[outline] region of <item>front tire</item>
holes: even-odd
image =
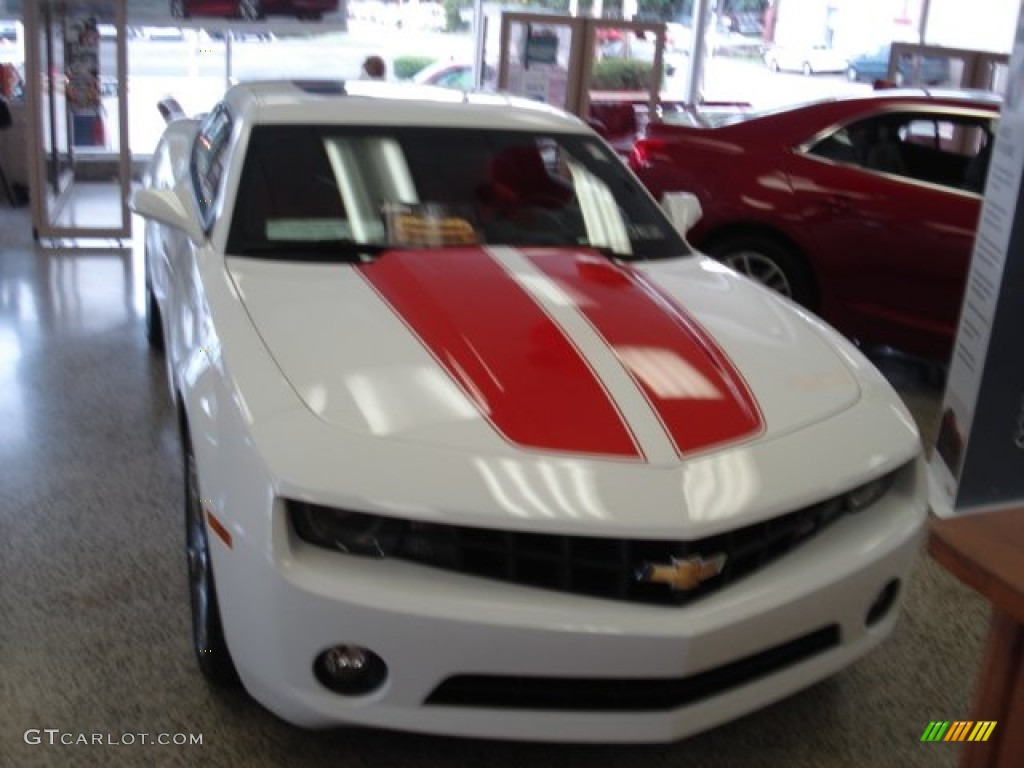
[[[197,464],[187,432],[182,435],[185,481],[186,555],[187,559],[192,625],[193,645],[200,671],[209,682],[221,687],[234,687],[240,682],[225,641],[213,573],[205,515],[200,495]]]
[[[145,326],[146,338],[150,348],[156,352],[164,352],[164,340],[162,324],[162,319],[157,301],[153,292],[151,285],[147,279],[145,287]]]
[[[740,273],[812,310],[816,307],[816,297],[811,274],[802,257],[791,248],[771,237],[759,234],[746,234],[725,237],[712,242],[705,248],[710,255]]]
[[[189,18],[190,15],[186,7],[186,0],[170,0],[170,13],[172,18],[183,19]]]

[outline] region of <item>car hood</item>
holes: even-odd
[[[821,421],[852,406],[861,395],[854,369],[813,319],[789,303],[702,256],[631,265],[619,264],[591,250],[493,247],[390,251],[367,264],[328,265],[232,257],[228,261],[230,273],[248,314],[274,360],[306,407],[327,425],[363,435],[494,455],[529,452],[665,465],[733,445],[770,440]]]

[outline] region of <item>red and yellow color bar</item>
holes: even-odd
[[[938,741],[957,742],[969,741],[974,742],[988,741],[998,721],[931,721],[921,737],[921,742],[934,742]]]

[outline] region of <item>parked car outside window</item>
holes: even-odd
[[[910,56],[902,57],[897,63],[897,85],[926,85],[933,86],[947,84],[950,79],[951,70],[948,58],[937,56],[923,56],[917,64]],[[846,71],[849,81],[871,82],[888,78],[891,49],[891,44],[885,44],[875,49],[851,57]]]
[[[823,45],[814,46],[776,46],[769,49],[764,56],[767,66],[773,71],[786,71],[799,72],[808,76],[820,73],[839,73],[847,71],[848,61],[846,55],[839,51]]]

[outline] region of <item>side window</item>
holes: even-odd
[[[938,121],[931,119],[912,119],[900,126],[898,133],[901,142],[908,144],[914,144],[937,149],[941,146],[940,129]]]
[[[963,188],[981,194],[984,190],[996,134],[995,120],[968,126],[963,132],[963,146],[969,158],[964,175]]]
[[[839,162],[856,165],[868,170],[899,175],[908,175],[908,170],[902,155],[897,125],[892,116],[886,115],[863,119],[846,125],[818,142],[809,150],[810,154]]]
[[[848,124],[822,139],[809,149],[810,154],[834,161],[856,165],[865,169],[952,188],[979,191],[983,188],[993,133],[990,118],[971,115],[928,114],[916,112],[877,115]]]
[[[808,150],[808,154],[837,162],[849,164],[859,164],[851,133],[848,128],[843,127],[826,136],[818,141]]]
[[[895,116],[885,115],[862,121],[854,126],[856,138],[854,143],[860,147],[861,165],[870,170],[904,176],[912,176],[903,152],[904,144],[900,136],[900,119]]]
[[[910,176],[920,180],[952,188],[979,191],[984,187],[992,136],[991,119],[967,115],[933,115],[908,121],[898,130]]]
[[[231,132],[232,122],[228,111],[223,106],[219,106],[202,121],[193,146],[191,172],[194,189],[202,221],[208,228],[214,213],[223,173],[225,156]]]

